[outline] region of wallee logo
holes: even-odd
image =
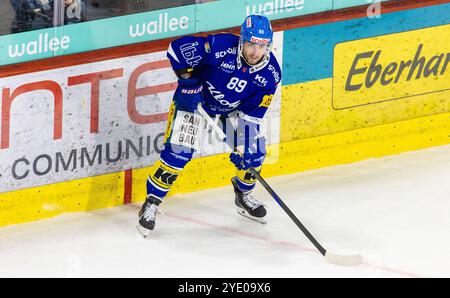
[[[19,58],[28,55],[30,56],[40,54],[59,51],[60,50],[67,50],[70,46],[70,40],[69,36],[64,36],[60,38],[56,37],[51,38],[48,33],[40,33],[36,39],[31,41],[18,44],[9,45],[8,50],[8,54],[10,58]]]
[[[147,34],[148,35],[162,34],[179,30],[186,30],[189,25],[189,16],[183,16],[179,18],[175,17],[169,18],[169,13],[159,14],[159,15],[157,20],[153,20],[146,23],[133,24],[129,26],[129,37],[134,38],[141,37]]]
[[[246,10],[247,16],[253,14],[259,14],[270,15],[288,12],[292,12],[294,10],[302,10],[304,7],[304,0],[274,0],[272,1],[267,1],[258,5],[247,5]]]

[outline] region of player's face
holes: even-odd
[[[248,63],[252,65],[256,64],[263,58],[267,51],[267,46],[262,45],[248,42],[246,41],[243,46],[243,54]]]

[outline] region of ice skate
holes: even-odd
[[[147,238],[152,230],[154,229],[155,225],[156,213],[158,213],[158,207],[161,202],[161,199],[155,196],[149,195],[143,205],[139,213],[139,221],[137,227],[138,231],[141,233],[144,238]]]
[[[231,179],[233,185],[235,194],[235,202],[237,209],[237,213],[245,217],[263,224],[266,224],[265,215],[266,217],[267,212],[263,204],[254,198],[252,191],[247,192],[243,192],[237,187],[236,176]]]

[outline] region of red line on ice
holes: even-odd
[[[204,226],[225,232],[249,238],[268,242],[272,244],[280,245],[288,247],[288,248],[305,252],[320,254],[317,250],[308,248],[292,242],[286,241],[281,241],[251,233],[224,226],[218,225],[189,217],[177,215],[169,213],[164,212],[165,215],[169,217],[189,222]],[[418,278],[422,277],[421,275],[393,268],[388,267],[383,265],[379,265],[368,262],[364,262],[363,265],[372,268],[387,272],[397,274],[406,277],[411,277]]]

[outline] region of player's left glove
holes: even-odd
[[[230,159],[233,164],[235,165],[238,170],[246,170],[250,168],[256,168],[260,167],[262,163],[260,159],[264,159],[264,154],[254,153],[252,153],[248,152],[243,154],[236,152],[232,152],[230,155]]]
[[[229,157],[231,162],[235,165],[238,170],[246,170],[250,168],[258,168],[262,166],[266,154],[265,145],[266,141],[264,137],[260,137],[252,140],[245,140],[244,152],[242,153],[236,151],[231,153]],[[242,146],[239,147],[242,148]]]

